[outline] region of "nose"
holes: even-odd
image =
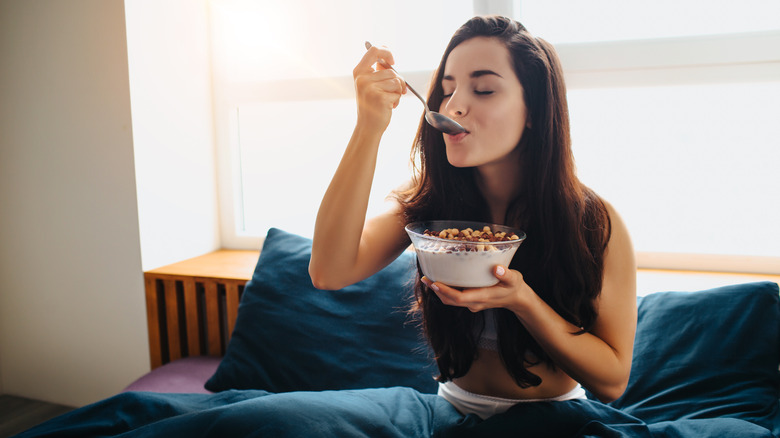
[[[450,97],[447,101],[444,108],[444,114],[452,118],[457,118],[462,117],[466,115],[468,111],[468,104],[456,90]]]

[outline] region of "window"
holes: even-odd
[[[780,174],[770,165],[780,159],[780,128],[775,120],[780,119],[780,23],[774,18],[780,14],[780,3],[759,1],[718,1],[706,2],[664,0],[645,4],[599,0],[572,2],[557,0],[515,0],[514,8],[530,30],[555,44],[566,72],[574,149],[580,177],[619,209],[631,230],[641,267],[780,272],[780,231],[775,225],[780,219],[780,206],[771,200],[780,196]]]
[[[452,32],[475,12],[513,14],[533,32],[556,44],[568,81],[574,149],[581,178],[617,207],[631,228],[640,263],[645,267],[780,272],[780,205],[780,174],[772,164],[780,162],[780,64],[780,24],[773,17],[780,15],[780,3],[760,1],[663,1],[648,3],[606,1],[494,0],[375,3],[355,0],[314,4],[301,0],[273,3],[232,0],[211,0],[215,109],[218,146],[223,244],[234,247],[256,247],[270,226],[311,236],[318,205],[354,127],[355,107],[351,70],[362,55],[364,40],[391,47],[396,55],[396,67],[418,90],[424,90]],[[382,142],[368,215],[382,211],[385,196],[409,176],[409,151],[423,108],[411,93],[403,99]]]
[[[235,0],[212,0],[210,4],[214,58],[215,116],[220,159],[222,238],[225,245],[235,247],[255,247],[269,227],[279,227],[310,237],[319,203],[336,168],[354,127],[356,110],[351,72],[365,50],[364,41],[391,47],[397,55],[395,66],[416,89],[424,90],[453,31],[474,14],[471,0],[401,1],[382,3],[353,0],[313,3],[306,0],[292,0],[272,3]],[[391,190],[410,177],[409,154],[422,110],[420,102],[411,94],[404,96],[380,145],[380,161],[372,188],[369,215],[385,210],[384,200]]]
[[[574,150],[581,179],[590,185],[618,208],[629,225],[636,248],[646,252],[725,254],[744,256],[777,256],[780,251],[780,227],[776,227],[779,210],[775,199],[780,199],[780,180],[775,163],[780,162],[780,148],[776,147],[780,134],[777,105],[780,100],[780,82],[771,83],[725,83],[701,85],[576,89],[569,92]]]
[[[761,0],[709,0],[705,2],[694,0],[656,0],[649,2],[610,0],[516,0],[513,2],[515,14],[532,32],[555,44],[671,38],[778,30],[779,26],[777,18],[780,14],[780,2]]]

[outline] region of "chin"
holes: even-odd
[[[470,160],[467,154],[455,152],[453,153],[449,147],[447,149],[447,155],[446,153],[448,163],[454,167],[461,168],[473,167],[474,165],[473,160]]]
[[[451,166],[458,168],[465,168],[474,167],[474,165],[466,161],[462,160],[453,160],[448,157],[448,161]]]

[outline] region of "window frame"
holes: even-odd
[[[556,44],[555,48],[560,56],[568,89],[625,87],[714,83],[778,81],[780,77],[780,30],[761,32],[618,41]],[[220,79],[219,65],[214,65],[214,110],[219,202],[220,230],[222,246],[228,248],[256,249],[262,245],[263,236],[246,236],[240,231],[242,227],[240,150],[238,142],[238,107],[245,103],[329,99],[354,99],[354,88],[351,76],[345,76],[246,83],[229,83]],[[780,274],[780,257],[764,257],[647,252],[637,250],[637,261],[640,268]],[[511,12],[511,2],[495,2],[475,0],[475,11]],[[426,84],[421,89],[427,89],[433,71],[401,71],[411,83]]]

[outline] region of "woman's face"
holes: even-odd
[[[439,111],[461,124],[468,131],[455,136],[444,134],[447,157],[450,164],[457,167],[475,167],[501,163],[516,149],[527,123],[527,110],[525,105],[523,88],[514,71],[508,49],[497,38],[475,37],[461,43],[452,50],[445,65],[442,83],[444,97]]]

